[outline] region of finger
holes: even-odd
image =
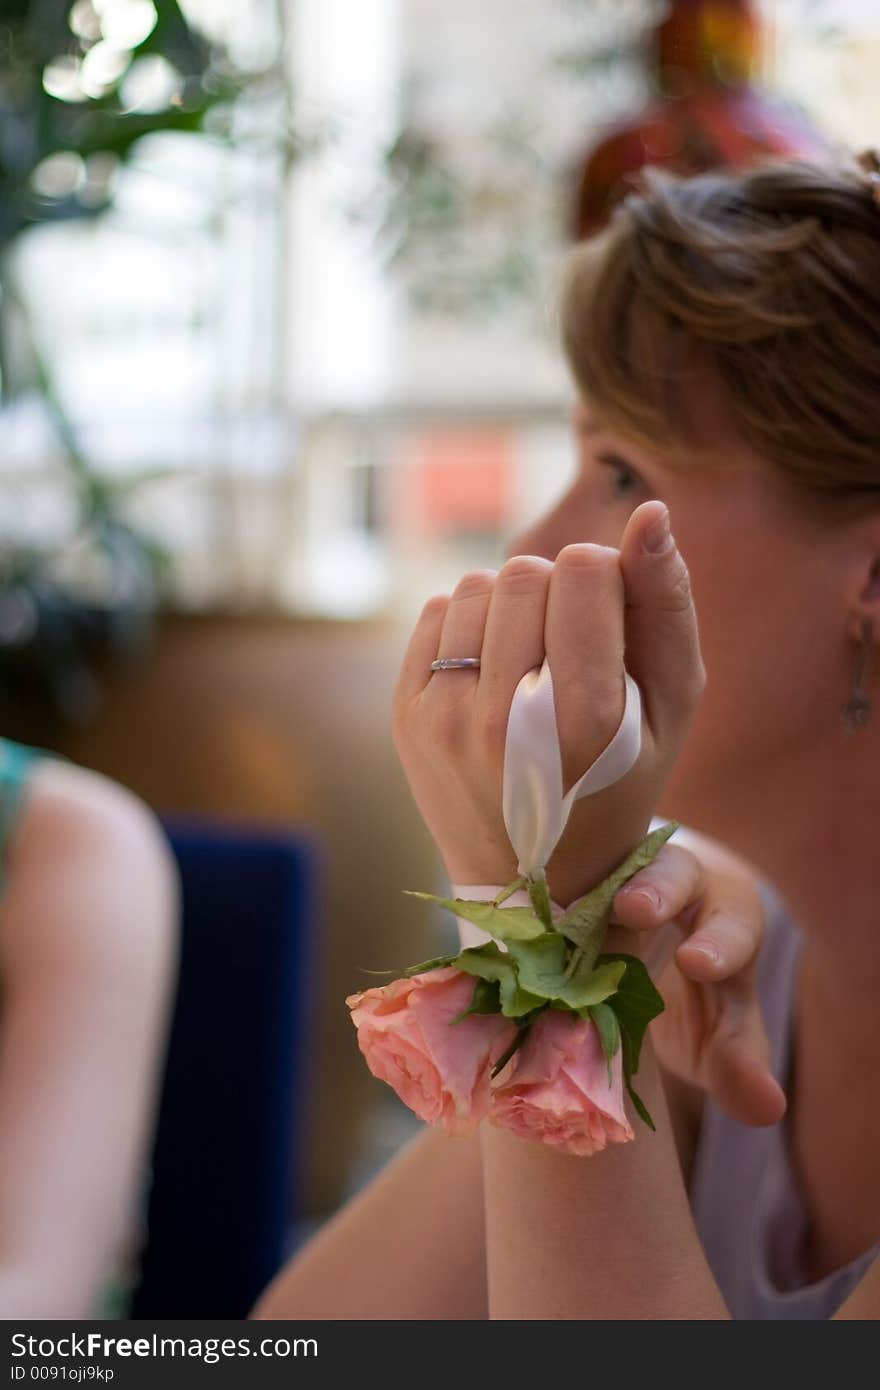
[[[664,504],[654,499],[636,508],[629,518],[621,541],[620,562],[626,593],[626,667],[642,690],[646,721],[656,737],[666,728],[678,734],[693,711],[706,680],[701,658],[696,617],[687,568],[670,532],[665,549],[654,551],[646,548],[656,526],[669,516]]]
[[[553,566],[552,562],[541,557],[520,555],[509,559],[498,573],[486,620],[477,704],[485,721],[495,723],[500,734],[505,733],[511,704],[518,683],[527,672],[542,664],[544,657],[544,631],[548,588]]]
[[[647,933],[642,930],[635,953],[639,955],[652,978],[659,979],[673,959],[676,951],[681,943],[683,934],[682,928],[674,921],[670,921]]]
[[[449,597],[442,595],[433,597],[424,605],[406,649],[394,694],[394,709],[398,712],[420,695],[432,677],[430,666],[437,654],[444,619],[449,602]]]
[[[767,1126],[778,1122],[784,1115],[787,1103],[784,1091],[772,1074],[770,1063],[771,1051],[760,1008],[752,983],[740,977],[716,987],[720,1011],[706,1061],[708,1087],[720,1107],[735,1120],[753,1126]]]
[[[707,885],[704,866],[694,853],[676,844],[666,843],[649,866],[638,871],[616,894],[612,906],[614,917],[626,925],[642,930],[653,928],[690,910],[692,916],[699,906]]]
[[[716,871],[710,884],[703,863],[686,847],[670,843],[664,846],[650,865],[637,873],[618,891],[613,903],[613,919],[641,931],[655,929],[674,919],[688,935],[678,948],[678,961],[685,973],[698,980],[715,981],[742,970],[757,956],[763,933],[763,909],[757,892],[741,891],[738,879],[731,877],[729,885],[723,883]]]
[[[720,981],[740,973],[756,960],[763,934],[763,913],[749,902],[716,904],[698,913],[691,933],[676,951],[676,960],[684,974],[696,980],[708,982]]]
[[[657,956],[665,967],[670,947],[683,974],[699,982],[716,982],[745,970],[757,957],[763,936],[764,912],[759,894],[735,872],[726,882],[717,869],[709,880],[703,862],[685,846],[670,843],[664,846],[650,865],[636,873],[614,898],[612,919],[643,932],[658,929],[673,921],[680,930],[678,939],[665,936],[666,949]]]
[[[706,887],[706,874],[702,863],[691,851],[666,843],[649,866],[635,874],[613,899],[611,920],[644,934],[639,946],[639,953],[652,976],[659,977],[676,954],[701,904]]]
[[[438,657],[481,657],[486,619],[496,575],[495,570],[481,570],[467,574],[458,583],[447,605],[437,648],[431,659]],[[429,699],[437,698],[457,700],[467,693],[473,693],[479,680],[480,670],[463,668],[431,673],[431,680],[426,694]]]
[[[616,549],[592,544],[567,545],[557,557],[550,580],[545,629],[545,647],[552,675],[565,790],[569,788],[590,766],[609,743],[623,716],[625,697],[623,674],[624,638],[624,587]]]

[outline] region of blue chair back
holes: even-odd
[[[307,1034],[307,998],[314,990],[311,947],[317,936],[318,849],[307,835],[222,827],[176,820],[164,822],[179,866],[182,888],[182,947],[178,990],[159,1108],[148,1215],[149,1233],[131,1315],[137,1318],[243,1318],[284,1259],[286,1232],[296,1215],[294,1195],[303,1147]]]

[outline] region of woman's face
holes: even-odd
[[[514,542],[508,551],[554,557],[565,544],[587,541],[618,547],[628,516],[641,502],[657,497],[667,504],[674,534],[690,573],[708,682],[685,745],[663,797],[662,812],[719,836],[742,815],[755,816],[755,795],[780,775],[789,783],[805,753],[839,734],[840,709],[848,696],[853,650],[846,631],[846,584],[852,572],[842,564],[843,548],[794,505],[788,485],[737,441],[715,434],[725,445],[725,466],[672,467],[605,429],[585,405],[575,411],[579,470],[570,488],[554,509]]]

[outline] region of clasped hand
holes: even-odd
[[[451,597],[433,597],[422,611],[406,652],[394,699],[394,738],[418,808],[442,855],[450,881],[461,884],[508,883],[518,871],[501,812],[507,718],[519,679],[547,659],[552,673],[564,786],[566,791],[609,745],[625,709],[624,660],[642,695],[641,750],[636,764],[618,783],[576,802],[567,827],[546,869],[551,895],[565,906],[608,874],[643,837],[704,689],[705,676],[687,567],[671,536],[663,540],[664,504],[651,500],[632,512],[618,550],[591,544],[568,545],[553,561],[516,555],[498,571],[477,571],[462,578]],[[726,1109],[748,1123],[772,1123],[784,1110],[784,1097],[768,1070],[768,1050],[755,994],[755,965],[762,927],[761,902],[747,866],[712,841],[691,837],[692,849],[671,843],[615,899],[613,920],[651,940],[646,955],[668,1002],[654,1040],[662,1063],[683,1079],[713,1092]],[[481,669],[431,673],[431,662],[438,656],[481,656]],[[649,547],[659,529],[660,549]],[[624,938],[614,948],[634,949]]]

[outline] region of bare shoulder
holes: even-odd
[[[117,958],[166,948],[176,905],[176,877],[171,854],[156,818],[137,797],[108,778],[72,765],[46,758],[35,767],[6,857],[7,888],[0,913],[0,948],[5,959],[23,952],[33,955],[51,934],[63,933],[69,946],[88,950],[91,945],[105,952],[111,943]]]
[[[20,855],[34,849],[45,836],[57,844],[71,838],[82,848],[89,838],[96,838],[116,849],[152,855],[157,861],[167,853],[156,817],[139,798],[119,784],[102,775],[71,764],[48,758],[38,763],[26,799],[13,853]]]

